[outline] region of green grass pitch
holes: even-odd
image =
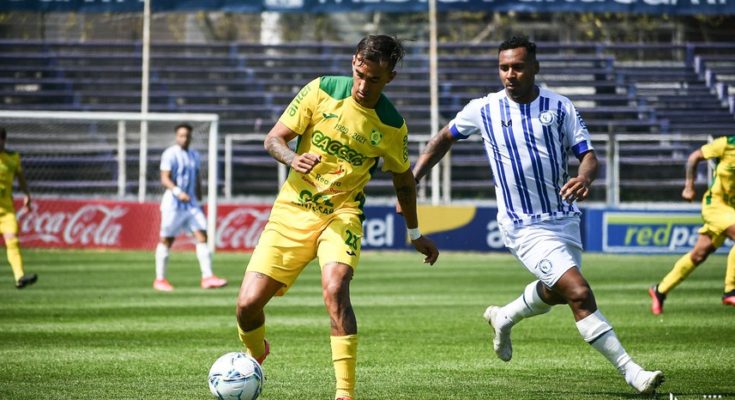
[[[39,273],[39,282],[31,288],[15,290],[8,265],[0,276],[0,399],[210,399],[205,377],[211,364],[220,354],[240,349],[234,322],[235,299],[248,254],[216,254],[215,271],[231,281],[226,289],[204,291],[198,288],[198,267],[193,253],[172,253],[168,274],[177,291],[169,294],[152,291],[153,253],[25,250],[26,270]],[[359,323],[358,400],[433,399],[639,399],[604,358],[581,340],[568,307],[557,307],[549,314],[524,321],[514,328],[514,358],[509,364],[498,361],[491,349],[489,328],[480,315],[488,304],[503,304],[517,297],[532,277],[510,255],[444,253],[435,267],[423,265],[419,254],[366,252],[352,285],[352,299]],[[677,256],[631,256],[586,254],[583,269],[594,290],[601,310],[612,322],[621,341],[634,358],[649,369],[663,369],[668,379],[659,392],[659,398],[700,399],[709,394],[735,399],[735,327],[735,310],[720,304],[726,258],[714,255],[671,295],[663,317],[651,316],[646,288],[669,270]],[[286,297],[274,299],[267,308],[267,329],[273,352],[264,365],[267,380],[261,400],[332,400],[334,381],[329,348],[329,322],[322,302],[318,267],[310,265]]]

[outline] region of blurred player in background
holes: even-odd
[[[649,289],[649,294],[652,299],[651,311],[656,315],[663,313],[664,303],[669,292],[685,280],[694,269],[703,262],[724,243],[726,238],[735,239],[735,137],[721,137],[692,152],[689,156],[686,165],[685,185],[681,197],[690,202],[696,198],[694,183],[698,164],[703,160],[718,159],[712,182],[702,201],[702,218],[705,224],[700,228],[698,238],[693,249],[678,260],[671,271],[660,282]],[[727,259],[727,264],[722,301],[724,305],[735,306],[735,247],[730,250]]]
[[[282,295],[291,287],[305,266],[314,258],[318,258],[322,273],[322,294],[331,322],[331,347],[336,379],[336,399],[354,400],[356,354],[357,350],[357,325],[349,294],[350,282],[360,259],[364,197],[363,189],[377,165],[378,158],[383,158],[382,170],[392,173],[394,186],[409,232],[410,239],[417,250],[425,255],[425,262],[433,264],[439,255],[432,241],[419,233],[416,209],[416,188],[408,157],[406,124],[403,118],[382,93],[383,88],[396,76],[395,67],[405,53],[400,42],[391,36],[375,35],[360,40],[352,59],[352,77],[324,76],[311,81],[296,96],[266,137],[264,147],[278,161],[290,167],[288,179],[282,188],[247,268],[237,302],[237,317],[240,338],[250,354],[262,363],[269,352],[269,344],[265,339],[265,315],[263,309],[273,296]],[[287,144],[297,138],[298,145],[294,153]]]
[[[13,271],[16,288],[21,289],[36,282],[37,274],[25,274],[18,238],[18,227],[13,200],[13,181],[17,177],[19,189],[24,193],[23,207],[27,209],[31,204],[31,197],[21,165],[20,156],[17,152],[6,150],[7,131],[4,127],[0,127],[0,230],[3,235],[6,246],[7,258]]]
[[[539,71],[535,44],[524,37],[515,37],[499,45],[499,77],[505,89],[471,101],[452,121],[430,140],[414,167],[414,175],[418,181],[442,158],[456,141],[478,134],[484,140],[495,182],[498,206],[497,217],[506,246],[538,280],[531,282],[517,299],[502,307],[489,306],[483,315],[494,331],[493,345],[498,358],[509,362],[512,356],[511,328],[523,319],[548,312],[554,304],[569,304],[581,337],[609,360],[633,388],[642,393],[651,393],[662,383],[663,373],[646,371],[632,360],[619,341],[611,325],[599,311],[591,288],[581,273],[582,244],[579,225],[581,212],[574,202],[588,198],[591,183],[596,177],[598,164],[586,126],[571,102],[566,98],[535,84],[535,76]],[[567,154],[571,151],[580,161],[577,177],[569,177],[567,173]]]
[[[175,127],[175,136],[176,144],[166,149],[161,157],[160,172],[161,182],[166,190],[161,201],[161,218],[160,241],[156,248],[155,254],[156,264],[156,278],[153,284],[154,289],[161,291],[171,291],[175,289],[166,278],[166,272],[170,249],[177,235],[182,231],[192,232],[197,242],[196,247],[196,254],[201,268],[201,287],[205,289],[218,288],[225,286],[227,281],[214,275],[212,271],[210,250],[207,246],[206,219],[199,203],[202,197],[200,170],[201,160],[198,152],[189,148],[192,137],[192,126],[185,124],[181,124]]]

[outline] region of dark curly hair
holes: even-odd
[[[536,60],[536,44],[529,40],[528,36],[513,36],[513,37],[503,42],[499,45],[498,52],[499,53],[505,50],[520,48],[524,48],[527,50],[527,54],[530,60]]]

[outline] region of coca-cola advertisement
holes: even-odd
[[[20,201],[16,202],[17,216],[19,228],[19,238],[23,247],[31,247],[153,250],[159,240],[160,218],[159,204],[151,202],[143,203],[123,201],[43,199],[36,198],[29,209],[24,209]],[[220,205],[218,209],[216,236],[216,245],[218,250],[233,251],[252,251],[256,244],[266,222],[271,208],[270,205]],[[174,249],[194,249],[194,238],[189,234],[182,234],[175,242]]]

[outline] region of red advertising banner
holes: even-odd
[[[23,209],[20,202],[16,201],[20,243],[25,247],[153,250],[159,240],[160,218],[159,204],[151,202],[143,203],[119,201],[46,199],[35,198],[29,210]],[[271,208],[271,205],[249,205],[219,205],[218,210],[216,237],[216,246],[218,250],[231,251],[252,251],[256,244],[266,222]],[[175,242],[174,249],[193,249],[194,239],[191,235],[181,235]]]

